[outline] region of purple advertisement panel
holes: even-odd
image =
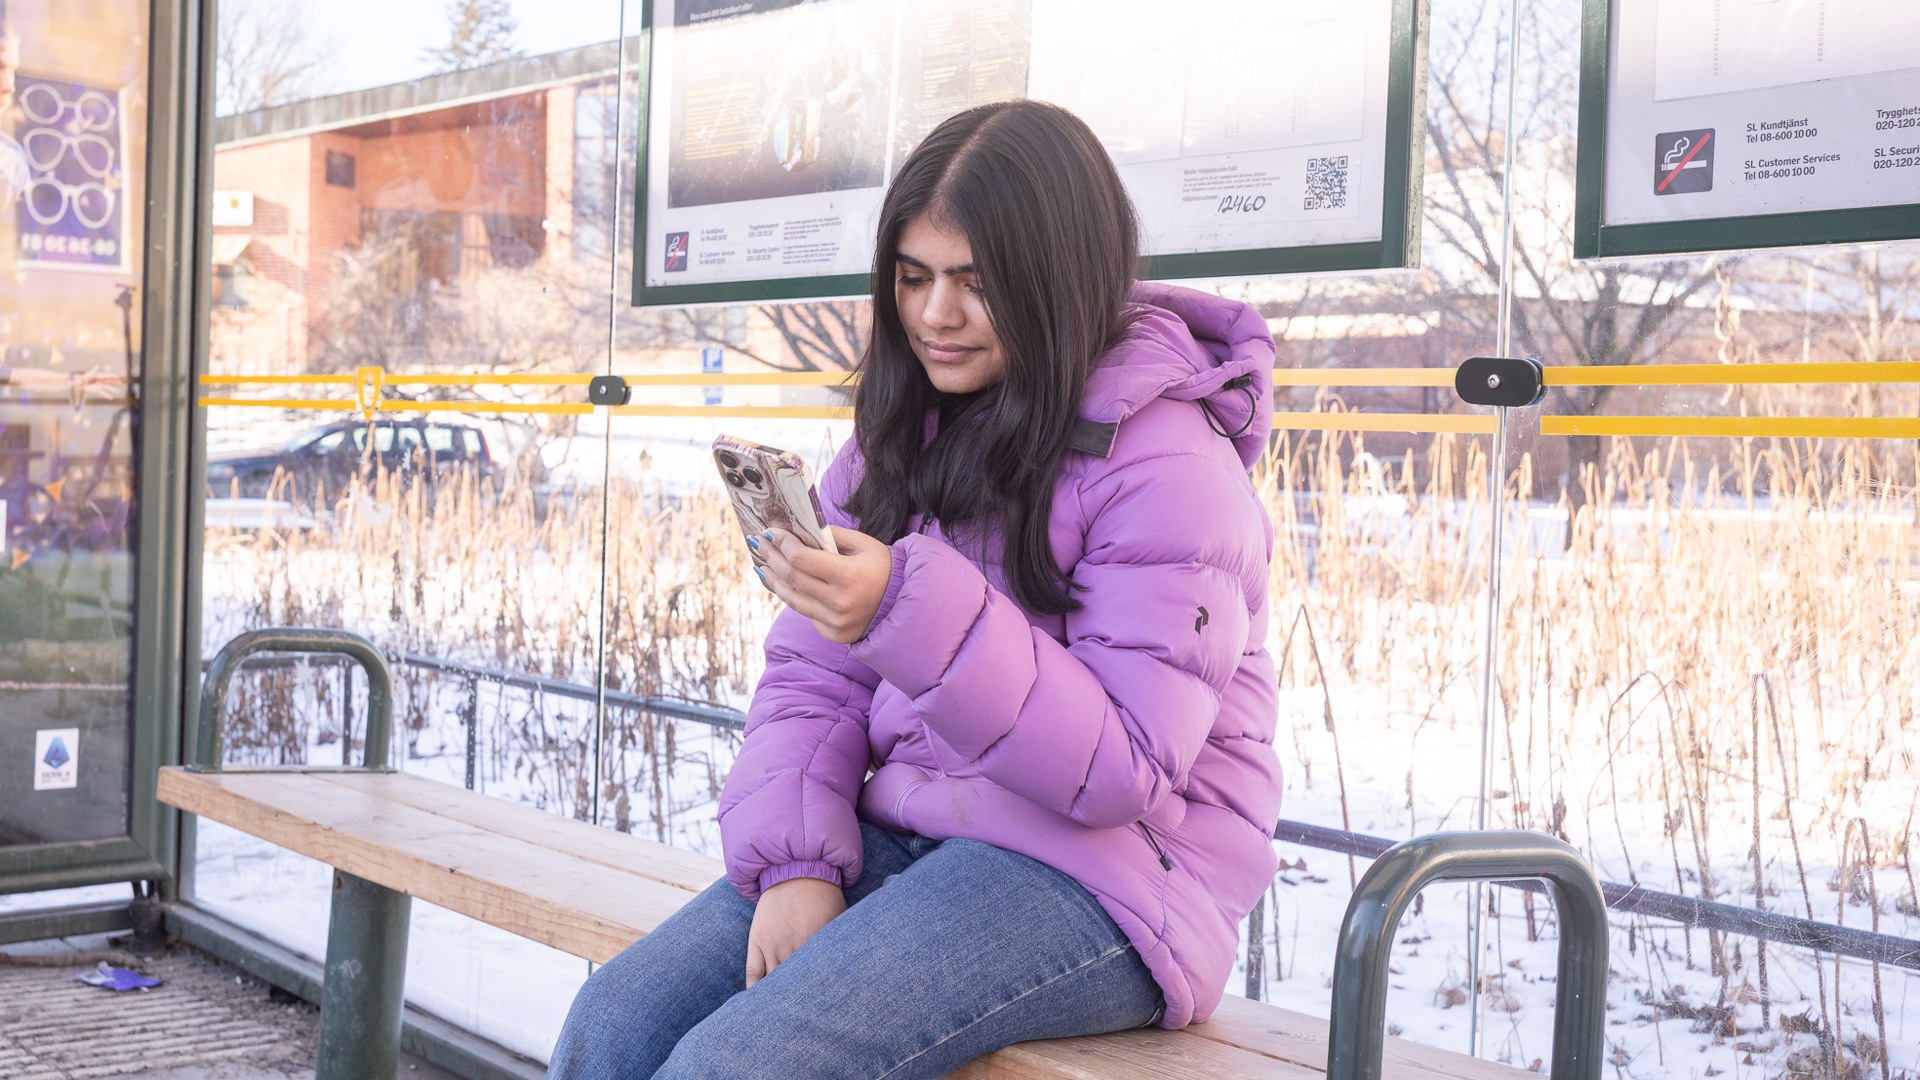
[[[123,270],[125,265],[122,111],[118,92],[73,82],[20,75],[15,92],[20,124],[15,137],[28,172],[25,190],[17,205],[20,264],[45,268]]]

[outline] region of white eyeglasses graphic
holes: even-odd
[[[67,112],[71,111],[83,131],[94,132],[104,131],[112,126],[117,114],[117,106],[110,97],[98,90],[85,90],[76,98],[69,100],[56,89],[43,83],[34,83],[21,92],[18,99],[21,109],[32,122],[43,125],[58,123]]]
[[[32,219],[44,226],[53,226],[59,223],[71,207],[74,219],[83,227],[97,229],[104,227],[110,220],[116,208],[117,201],[113,193],[103,184],[96,182],[69,185],[49,177],[41,177],[34,180],[27,190],[23,203]]]
[[[55,128],[34,128],[27,132],[23,143],[29,163],[34,171],[40,173],[50,172],[62,162],[70,151],[86,172],[102,180],[112,174],[116,159],[115,146],[100,134],[87,133],[72,135]]]

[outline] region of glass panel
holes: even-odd
[[[1504,548],[1492,817],[1497,823],[1555,833],[1581,849],[1602,878],[1634,892],[1614,905],[1607,1061],[1625,1074],[1897,1075],[1920,1059],[1916,972],[1811,943],[1822,927],[1891,935],[1883,957],[1920,950],[1911,839],[1917,774],[1911,750],[1920,601],[1915,598],[1916,457],[1910,440],[1811,436],[1782,418],[1836,417],[1833,436],[1866,418],[1914,418],[1920,388],[1892,371],[1814,371],[1799,364],[1882,363],[1916,358],[1920,245],[1577,263],[1569,257],[1577,12],[1571,2],[1529,6],[1521,19],[1515,262],[1526,269],[1512,324],[1516,352],[1543,357],[1564,385],[1514,419],[1515,438],[1502,468],[1510,501]],[[1481,967],[1488,1053],[1523,1066],[1549,1052],[1554,928],[1542,897],[1493,889],[1488,898],[1488,955]],[[1727,928],[1690,928],[1649,912],[1663,894],[1724,904]],[[1762,942],[1762,922],[1806,921]],[[1626,385],[1590,385],[1626,366]],[[1718,418],[1749,418],[1731,439]]]
[[[619,147],[596,150],[620,165],[613,243],[618,251],[613,361],[617,373],[682,375],[686,385],[636,387],[632,404],[645,409],[669,408],[685,415],[616,415],[593,418],[606,426],[611,535],[608,550],[607,686],[622,697],[610,697],[599,752],[600,798],[594,813],[602,824],[720,858],[716,818],[720,790],[738,747],[737,733],[717,723],[662,718],[638,704],[649,696],[713,705],[716,722],[744,711],[763,668],[762,640],[780,606],[758,583],[709,449],[722,432],[800,453],[818,475],[850,436],[850,392],[836,386],[859,360],[868,317],[865,302],[735,305],[682,309],[630,308],[634,265],[632,208],[642,98],[637,74],[620,88],[616,111],[595,116],[594,134],[619,132]],[[773,375],[814,377],[813,385],[774,385]],[[766,380],[750,384],[702,383],[701,376]],[[629,0],[630,24],[640,5]]]
[[[14,0],[0,8],[0,702],[0,847],[108,839],[128,835],[131,738],[129,689],[134,616],[138,393],[145,214],[148,5],[142,0]]]
[[[264,625],[335,626],[368,636],[396,660],[395,760],[405,770],[582,818],[591,797],[586,775],[601,660],[602,435],[582,434],[585,388],[569,379],[606,370],[616,204],[610,148],[595,141],[589,121],[621,84],[620,0],[504,4],[463,30],[442,6],[235,0],[221,4],[223,113],[215,157],[215,254],[241,250],[252,271],[247,305],[217,307],[212,318],[212,397],[260,403],[210,407],[203,648],[208,657],[240,631]],[[408,995],[514,1049],[544,1058],[586,964],[416,904]],[[234,762],[358,762],[366,685],[338,663],[269,664],[240,678],[228,721]],[[311,954],[321,951],[328,890],[310,863],[211,825],[199,833],[197,899],[214,911]],[[302,385],[243,381],[262,376],[301,376]]]
[[[1480,245],[1499,246],[1506,93],[1498,8],[1464,0],[1437,0],[1428,122],[1451,140],[1430,164],[1422,273],[1191,284],[1259,305],[1280,343],[1275,407],[1282,415],[1273,458],[1256,473],[1277,531],[1269,640],[1283,681],[1278,745],[1289,786],[1281,816],[1323,830],[1349,830],[1390,838],[1471,825],[1482,730],[1480,701],[1486,626],[1492,417],[1461,406],[1451,392],[1453,364],[1496,348],[1499,272]],[[847,421],[817,415],[851,399],[833,386],[702,384],[700,375],[838,374],[859,358],[869,319],[864,302],[616,311],[615,370],[681,374],[686,386],[636,388],[635,405],[701,413],[697,420],[620,414],[612,417],[608,685],[631,695],[668,694],[744,709],[762,668],[761,641],[776,608],[756,583],[707,447],[721,431],[799,453],[818,471],[851,434]],[[720,855],[713,813],[737,743],[702,726],[661,720],[637,708],[609,708],[602,752],[602,823]],[[1364,861],[1290,841],[1277,846],[1287,867],[1273,887],[1230,988],[1324,1017],[1336,929]],[[1390,1010],[1407,1035],[1465,1050],[1469,890],[1436,886],[1402,933],[1413,945]],[[630,287],[631,231],[622,223],[617,296]],[[631,138],[637,97],[628,89],[622,125]],[[728,411],[744,408],[791,410],[777,417]],[[618,509],[661,506],[652,516]]]
[[[411,906],[406,986],[408,1002],[488,1040],[546,1061],[572,998],[587,974],[584,962],[521,937],[416,899]],[[328,866],[214,822],[201,823],[195,902],[310,958],[325,956],[330,911],[332,872]]]
[[[1507,127],[1505,5],[1469,0],[1437,0],[1431,5],[1421,272],[1334,278],[1297,278],[1245,287],[1269,314],[1279,347],[1277,453],[1265,478],[1275,531],[1270,645],[1278,664],[1281,712],[1276,743],[1288,781],[1276,846],[1282,865],[1265,903],[1250,921],[1231,989],[1319,1017],[1327,1015],[1337,933],[1352,891],[1370,860],[1341,853],[1344,832],[1393,842],[1419,834],[1474,827],[1486,639],[1493,417],[1457,401],[1451,369],[1468,356],[1492,354],[1498,343],[1499,250]],[[1388,1008],[1389,1032],[1456,1051],[1469,1049],[1470,888],[1438,884],[1425,892],[1401,927]]]
[[[1622,1059],[1651,1061],[1680,1053],[1726,1072],[1751,1055],[1764,1068],[1830,1077],[1915,1060],[1910,971],[1802,945],[1815,926],[1768,944],[1753,935],[1763,912],[1905,938],[1892,952],[1920,950],[1920,913],[1912,893],[1914,643],[1920,612],[1913,590],[1917,480],[1911,442],[1770,435],[1763,419],[1751,439],[1708,437],[1711,417],[1914,417],[1920,395],[1915,385],[1828,382],[1738,387],[1710,371],[1703,385],[1659,385],[1650,370],[1646,386],[1572,387],[1552,397],[1508,461],[1519,497],[1506,554],[1496,818],[1568,837],[1610,882],[1731,905],[1735,930],[1691,930],[1624,906],[1615,912],[1615,998],[1636,1015],[1686,1021],[1659,1032],[1650,1018],[1609,1032]],[[1762,365],[1912,359],[1912,282],[1920,279],[1920,245],[1686,261],[1665,272],[1704,279],[1698,302],[1681,307],[1644,353],[1597,353],[1593,365],[1627,362]],[[1492,944],[1536,962],[1537,905],[1506,896]],[[1642,320],[1647,305],[1625,301],[1576,307],[1580,322]],[[1593,415],[1650,432],[1639,437],[1568,434]],[[1677,422],[1678,435],[1654,434],[1660,421]]]

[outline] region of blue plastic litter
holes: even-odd
[[[78,974],[75,979],[87,984],[115,991],[143,990],[159,986],[164,980],[143,975],[127,969],[113,967],[103,960],[94,971]]]

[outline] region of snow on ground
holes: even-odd
[[[1794,716],[1859,716],[1843,702],[1807,702],[1805,687],[1781,686],[1796,790],[1768,783],[1757,829],[1737,758],[1706,763],[1732,781],[1688,826],[1677,818],[1664,784],[1670,749],[1656,732],[1655,688],[1623,696],[1621,732],[1559,732],[1591,745],[1535,755],[1530,734],[1513,733],[1518,764],[1497,744],[1490,821],[1542,827],[1555,818],[1604,879],[1697,896],[1704,869],[1720,902],[1741,904],[1920,938],[1909,877],[1885,861],[1872,877],[1881,904],[1868,915],[1858,872],[1845,882],[1835,846],[1813,827],[1839,785],[1879,836],[1896,836],[1912,806],[1911,761],[1859,782],[1832,774],[1823,739],[1793,729]],[[1390,838],[1473,826],[1479,762],[1484,599],[1469,598],[1445,610],[1431,603],[1348,613],[1347,638],[1400,642],[1379,680],[1343,673],[1333,627],[1317,627],[1328,686],[1313,677],[1302,630],[1283,681],[1278,749],[1289,778],[1283,817]],[[1616,1076],[1816,1075],[1822,1017],[1837,1017],[1850,1071],[1877,1076],[1875,996],[1883,1003],[1890,1076],[1920,1072],[1920,974],[1766,945],[1764,977],[1757,942],[1615,915],[1606,1037]],[[424,905],[416,905],[408,990],[421,1006],[544,1060],[585,963]],[[632,744],[604,770],[628,779],[625,797],[600,808],[600,821],[718,856],[714,783],[732,761],[733,739],[690,723],[668,724],[645,736],[615,719]],[[1481,986],[1484,1054],[1525,1067],[1550,1056],[1557,932],[1546,898],[1493,889]],[[1268,897],[1262,997],[1292,1009],[1325,1015],[1335,935],[1362,860],[1276,843],[1283,866]],[[576,704],[491,687],[481,702],[479,789],[569,815],[578,811],[589,714]],[[326,871],[270,846],[209,825],[199,839],[201,902],[311,956],[324,949]],[[1401,929],[1393,960],[1389,1030],[1424,1042],[1464,1051],[1469,1025],[1468,887],[1431,887]],[[691,420],[651,426],[644,440],[623,429],[584,434],[547,461],[557,484],[597,484],[611,460],[615,474],[663,477],[667,494],[716,483],[706,449],[721,424]],[[427,724],[404,739],[405,768],[460,784],[466,771],[457,682],[425,682]],[[266,550],[234,544],[208,550],[208,650],[245,626]],[[1393,560],[1423,541],[1408,531],[1409,505],[1387,491],[1349,498],[1343,528]],[[1580,570],[1555,554],[1567,524],[1563,507],[1517,506],[1507,542],[1542,555],[1534,584]],[[1621,560],[1668,558],[1665,525],[1648,511],[1614,510],[1609,544]],[[844,425],[753,423],[752,436],[825,464]],[[1486,514],[1465,503],[1437,510],[1438,530],[1467,538],[1460,555],[1469,559]],[[555,565],[516,567],[545,595],[574,598],[595,584],[567,579]],[[308,760],[339,760],[338,734],[317,718],[304,730]],[[341,614],[344,625],[378,625],[386,616],[385,593],[369,593]],[[1281,653],[1301,597],[1275,604],[1272,647]],[[1522,686],[1517,711],[1554,707],[1550,686]],[[1757,898],[1745,840],[1758,834],[1766,888]],[[1763,502],[1752,511],[1699,511],[1748,525],[1775,512]],[[1693,827],[1712,830],[1715,843],[1687,851]],[[1319,549],[1310,524],[1296,531],[1310,558]],[[1567,796],[1557,815],[1538,803],[1546,791]],[[315,562],[300,569],[331,577],[345,569]],[[673,731],[675,758],[664,761],[666,730]],[[663,784],[652,784],[654,763],[668,767]],[[1228,989],[1245,992],[1244,965]]]
[[[1744,969],[1732,982],[1749,1000],[1735,1002],[1736,1035],[1710,1029],[1719,981],[1708,970],[1706,934],[1616,916],[1609,1001],[1608,1051],[1620,1077],[1707,1076],[1760,1068],[1763,1075],[1781,1075],[1789,1052],[1813,1040],[1782,1035],[1782,1019],[1810,1013],[1822,978],[1829,1001],[1835,996],[1833,957],[1816,973],[1810,954],[1768,946],[1772,1031],[1760,1032],[1752,940],[1737,943]],[[1283,704],[1282,755],[1290,774],[1284,817],[1390,837],[1470,826],[1480,738],[1467,710],[1422,727],[1418,717],[1389,717],[1383,730],[1351,732],[1342,748],[1347,795],[1343,807],[1326,733],[1315,730],[1289,746],[1287,719],[1318,718],[1321,698],[1316,690],[1294,690]],[[428,905],[415,905],[408,994],[420,1006],[544,1061],[586,968],[584,962]],[[313,957],[324,952],[327,868],[233,831],[206,825],[199,841],[198,899],[210,908]],[[1333,964],[1333,938],[1348,899],[1350,874],[1365,873],[1367,861],[1276,843],[1283,867],[1270,894],[1264,999],[1304,1012],[1325,1016]],[[1467,887],[1433,886],[1400,930],[1388,1015],[1393,1033],[1461,1051],[1468,1047]],[[1484,993],[1486,1054],[1523,1067],[1550,1056],[1557,938],[1548,903],[1533,897],[1537,940],[1529,941],[1526,897],[1496,889]],[[731,740],[698,724],[679,723],[680,770],[669,779],[659,829],[636,811],[635,831],[715,856],[719,853],[707,759],[729,760]],[[1920,972],[1880,969],[1893,1068],[1920,1068]],[[417,734],[406,769],[458,784],[464,775],[464,733],[444,721]],[[1852,961],[1842,964],[1843,1040],[1870,1030],[1871,970]],[[483,763],[502,759],[498,746],[481,746],[480,786],[493,794],[556,807],[552,792]],[[1817,917],[1833,919],[1833,894],[1819,889]],[[501,722],[533,703],[502,699]],[[330,760],[339,747],[317,743],[309,749],[314,760]],[[1244,956],[1228,990],[1245,992]],[[1833,868],[1815,866],[1808,873],[1823,881]],[[1414,808],[1406,807],[1410,776]],[[1652,877],[1651,859],[1639,871]]]
[[[547,1061],[571,999],[590,971],[586,961],[416,899],[412,905],[406,983],[407,999],[418,1007],[513,1050]],[[315,961],[324,957],[331,895],[331,868],[215,822],[201,823],[196,850],[196,898],[201,906]]]

